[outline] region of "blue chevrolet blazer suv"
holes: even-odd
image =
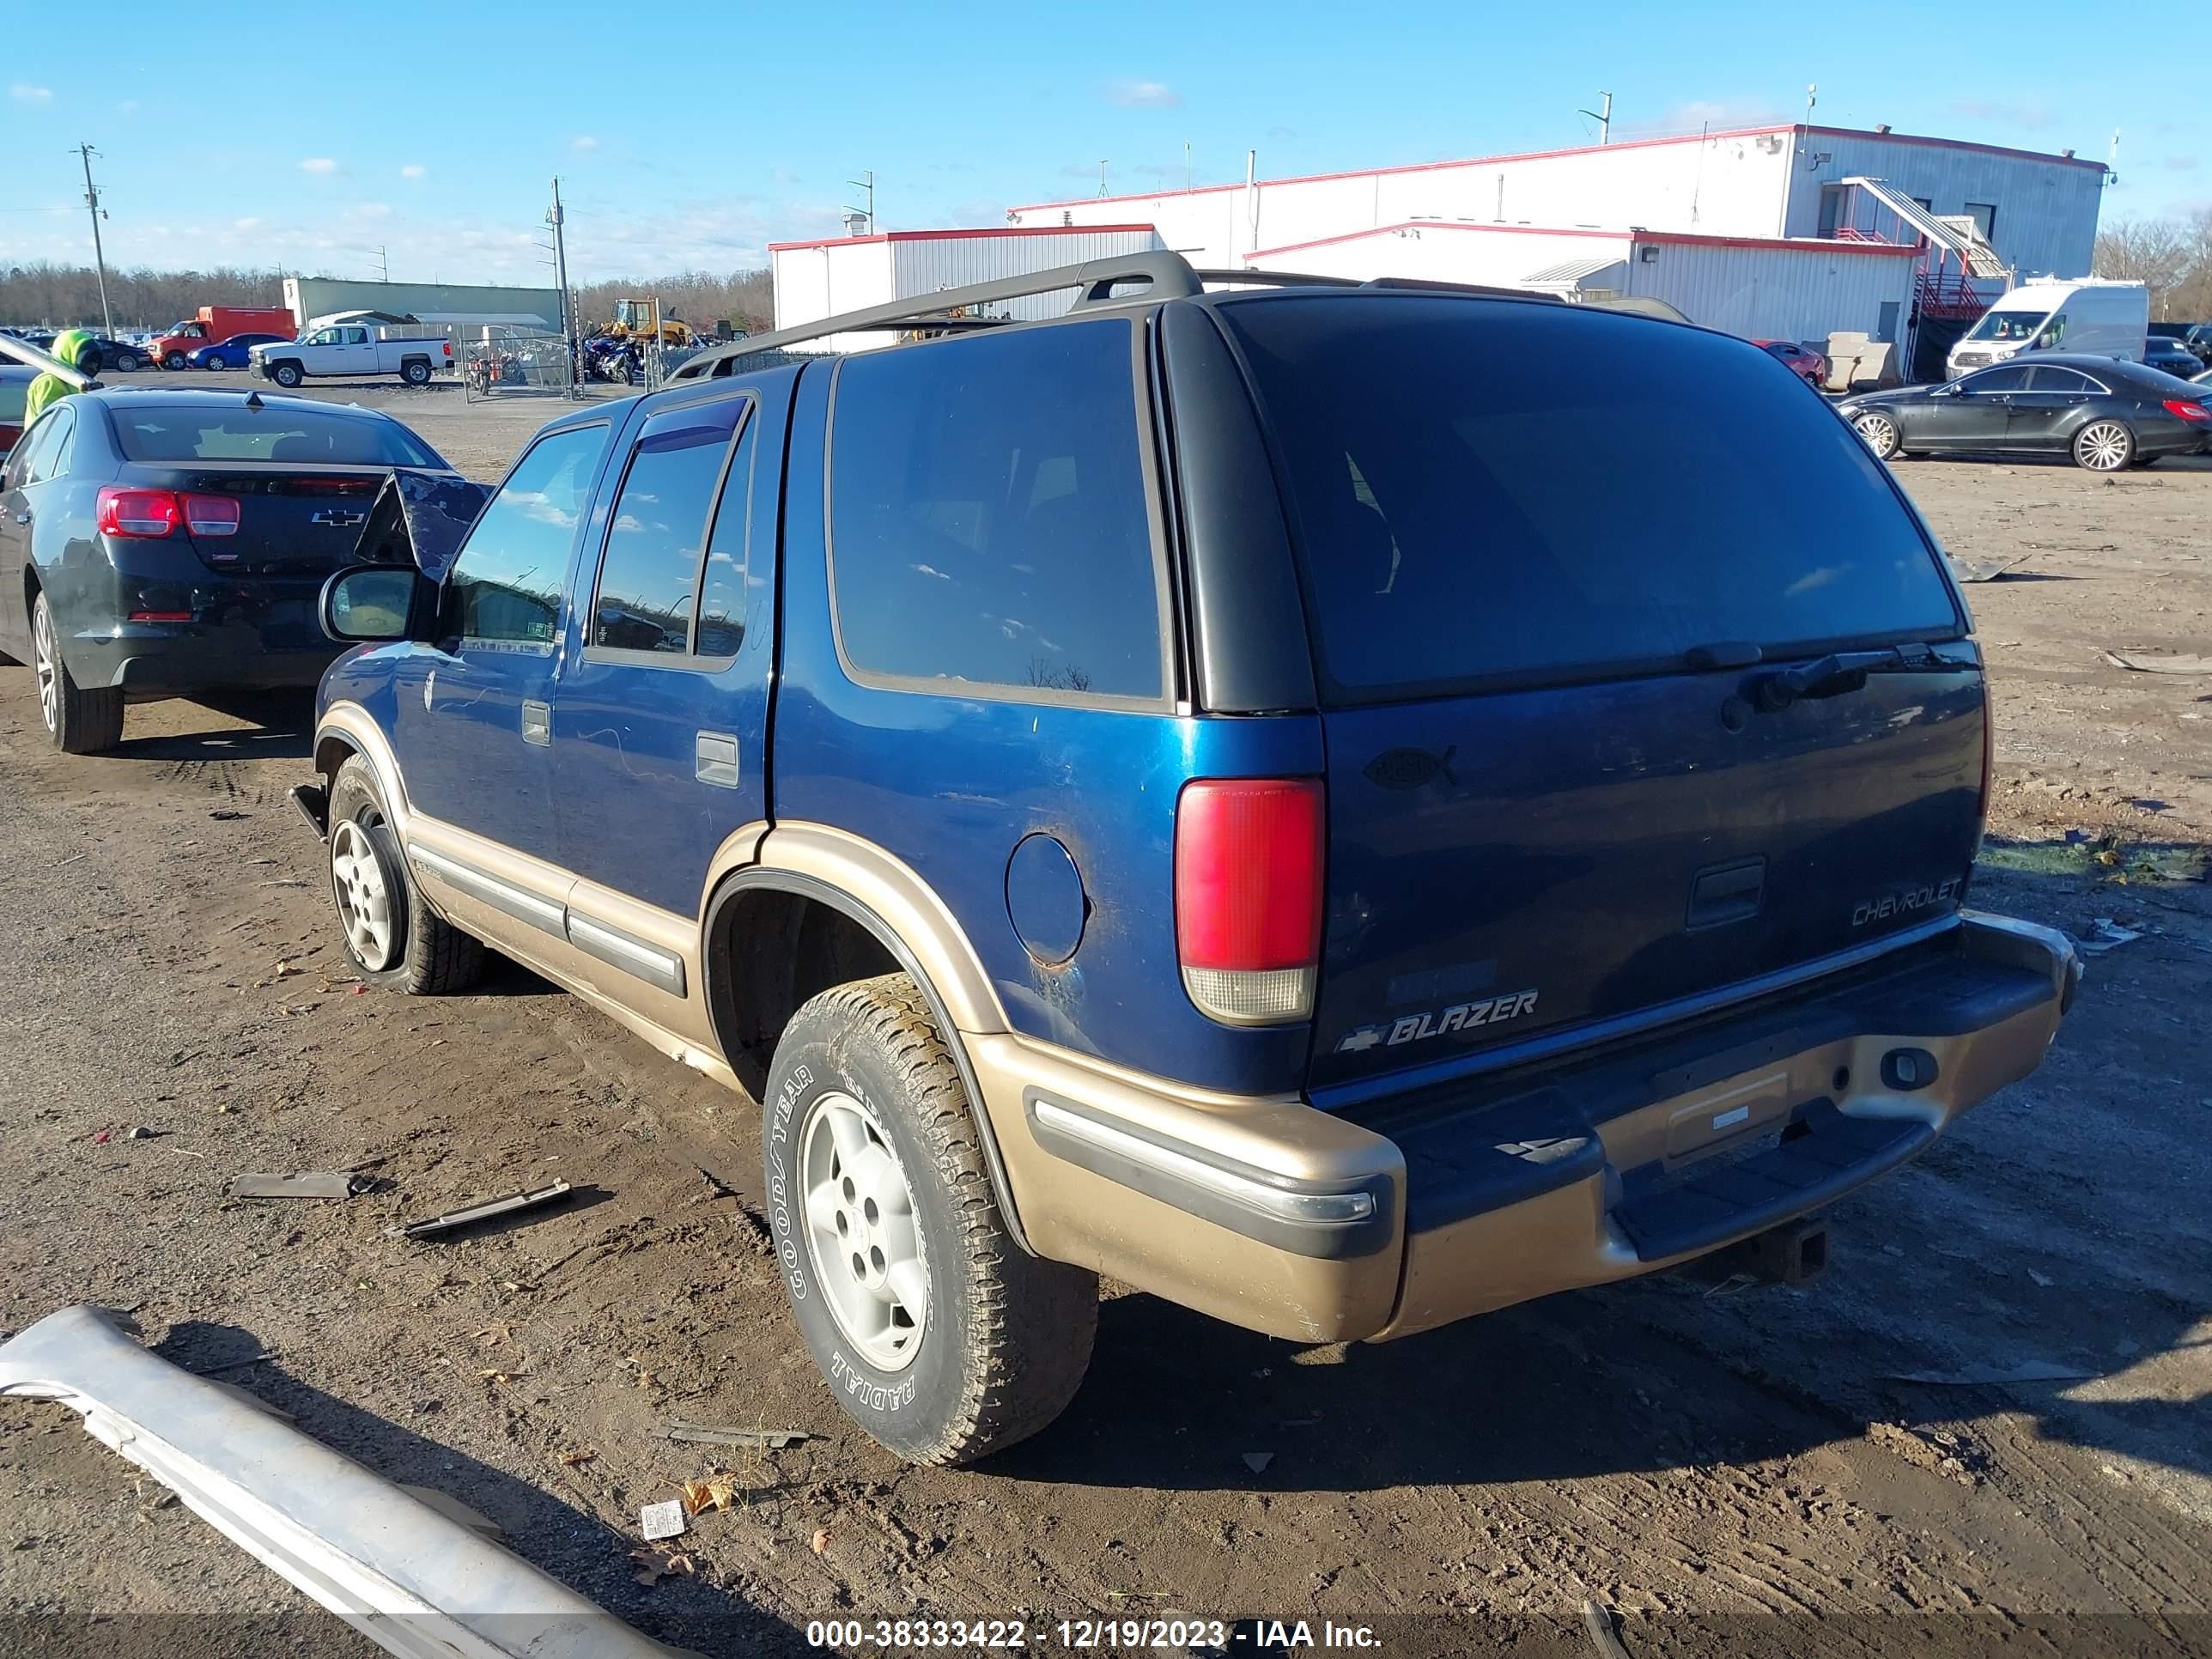
[[[490,946],[573,991],[662,1051],[757,1100],[774,1253],[799,1332],[844,1409],[903,1458],[954,1464],[1035,1433],[1065,1407],[1089,1360],[1101,1273],[1249,1328],[1311,1343],[1391,1340],[1552,1292],[1669,1268],[1727,1249],[1788,1275],[1819,1265],[1820,1206],[1923,1152],[1960,1114],[2039,1065],[2081,975],[2064,936],[1965,907],[1989,790],[1989,702],[1968,612],[1926,526],[1866,447],[1794,374],[1749,343],[1679,323],[1532,297],[1291,277],[1227,292],[1164,253],[958,289],[708,350],[655,394],[568,413],[532,438],[448,562],[345,569],[324,591],[324,627],[353,648],[323,678],[307,815],[322,830],[343,946],[368,984],[418,994],[465,989]],[[1064,315],[993,321],[990,307],[1072,289]],[[1562,363],[1635,361],[1636,377],[1571,375]]]

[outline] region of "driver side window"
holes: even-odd
[[[2007,365],[1989,369],[1968,377],[1961,384],[1962,391],[1975,395],[2023,391],[2027,388],[2030,371],[2027,366]]]
[[[550,434],[532,446],[478,518],[457,556],[441,597],[441,634],[445,640],[488,643],[514,650],[550,654],[558,628],[568,567],[609,428],[595,424]]]

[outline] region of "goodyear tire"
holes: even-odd
[[[84,756],[112,749],[121,739],[125,714],[125,692],[118,687],[80,688],[67,667],[60,647],[61,633],[46,596],[41,592],[33,598],[32,621],[34,672],[42,720],[51,744],[64,753]]]
[[[289,390],[299,387],[304,377],[301,368],[296,362],[284,362],[274,365],[269,371],[270,378],[280,386]]]
[[[470,989],[482,976],[484,951],[481,942],[434,915],[408,869],[372,768],[356,755],[341,764],[330,789],[326,866],[344,951],[364,984],[373,988],[398,990],[409,994],[445,994]]]
[[[432,368],[428,361],[421,359],[410,359],[402,365],[401,374],[403,380],[411,386],[421,386],[428,384],[432,377]]]
[[[994,1195],[964,1086],[927,1003],[910,976],[898,973],[832,988],[805,1004],[782,1033],[765,1091],[763,1147],[772,1243],[800,1332],[842,1407],[878,1443],[907,1462],[963,1465],[1034,1434],[1053,1422],[1075,1395],[1088,1364],[1097,1319],[1097,1279],[1091,1273],[1026,1255],[1012,1238]]]

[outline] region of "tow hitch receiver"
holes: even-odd
[[[1749,1252],[1748,1270],[1766,1281],[1791,1285],[1802,1284],[1822,1273],[1828,1265],[1828,1225],[1825,1220],[1804,1219],[1772,1228],[1747,1241]]]

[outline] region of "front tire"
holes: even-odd
[[[180,371],[188,366],[187,355],[180,351],[172,351],[162,359],[162,366],[167,371]]]
[[[368,763],[356,755],[343,762],[331,784],[329,799],[328,878],[345,952],[365,986],[415,994],[447,994],[471,988],[483,975],[484,949],[481,942],[434,915],[412,878],[374,774]]]
[[[140,366],[139,360],[135,353],[126,350],[118,353],[113,366],[119,373],[135,373]]]
[[[1898,427],[1891,417],[1878,411],[1868,411],[1854,418],[1853,427],[1877,458],[1886,462],[1897,457],[1900,451],[1901,439]]]
[[[125,714],[125,694],[121,688],[81,688],[64,661],[58,642],[60,635],[48,598],[41,592],[34,598],[32,623],[33,663],[42,718],[50,742],[61,752],[76,755],[95,754],[112,749],[121,740]]]
[[[299,387],[304,377],[301,368],[296,363],[284,362],[276,365],[270,370],[270,377],[280,386],[289,390]]]
[[[2085,426],[2075,434],[2071,446],[2072,457],[2078,467],[2099,472],[2115,473],[2126,470],[2135,459],[2136,441],[2130,430],[2115,420],[2098,420]]]
[[[888,1450],[911,1462],[959,1466],[1019,1441],[1050,1425],[1074,1396],[1087,1365],[1098,1319],[1097,1279],[1090,1272],[1030,1256],[1015,1243],[993,1193],[972,1109],[955,1062],[915,981],[895,973],[829,989],[803,1006],[781,1036],[764,1096],[763,1149],[772,1238],[796,1319],[806,1344],[845,1412]]]

